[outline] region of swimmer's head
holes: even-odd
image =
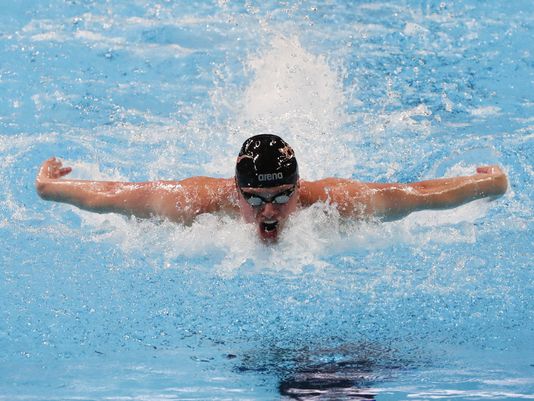
[[[266,188],[275,187],[287,184],[296,184],[298,180],[298,165],[292,148],[282,139],[276,135],[268,134],[262,134],[251,137],[244,142],[237,158],[235,175],[237,185],[242,188]]]
[[[276,241],[278,236],[290,214],[296,210],[299,200],[298,165],[292,149],[287,143],[278,136],[264,134],[253,136],[245,141],[237,158],[235,178],[238,194],[238,203],[241,214],[246,222],[256,224],[258,233],[262,239],[269,242]]]

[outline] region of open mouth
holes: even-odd
[[[268,233],[273,232],[277,229],[278,223],[278,221],[276,220],[266,220],[261,223],[261,227],[264,232]]]

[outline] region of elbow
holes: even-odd
[[[48,183],[40,181],[41,180],[36,180],[35,185],[36,191],[40,198],[44,200],[51,200],[51,197],[49,189]]]
[[[411,187],[402,187],[398,188],[392,188],[387,195],[382,201],[375,205],[378,213],[375,213],[384,221],[391,221],[401,219],[416,211],[423,210],[427,208],[428,199],[418,191]]]

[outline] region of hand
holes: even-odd
[[[476,172],[480,174],[487,174],[500,175],[504,175],[503,171],[502,170],[499,166],[495,165],[492,165],[488,166],[483,166],[477,167]]]
[[[495,165],[488,166],[483,166],[477,167],[476,172],[482,177],[487,176],[492,179],[494,195],[501,195],[505,193],[508,186],[508,182],[507,177],[503,170],[499,166]]]
[[[36,178],[36,185],[37,191],[41,197],[46,197],[46,184],[52,181],[55,181],[68,174],[72,171],[72,167],[62,167],[62,161],[57,160],[54,156],[43,163]]]

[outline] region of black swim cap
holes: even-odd
[[[239,187],[247,187],[258,188],[273,187],[288,184],[296,184],[298,180],[298,165],[292,148],[282,139],[276,135],[266,134],[260,134],[252,137],[246,140],[243,144],[236,162],[236,180]]]

